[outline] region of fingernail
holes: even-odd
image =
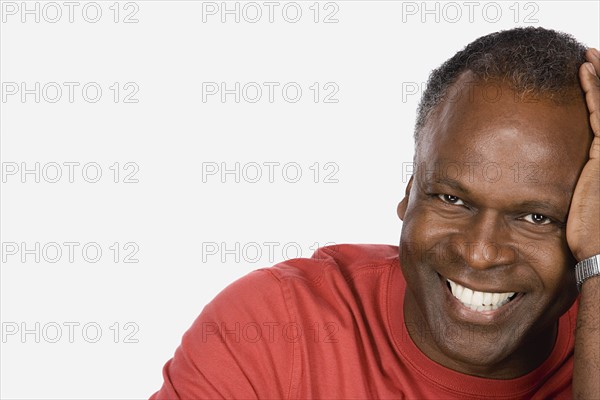
[[[596,72],[592,63],[588,62],[586,62],[586,67],[592,74],[596,75]]]

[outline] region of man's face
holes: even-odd
[[[588,112],[582,97],[560,107],[547,100],[519,100],[507,86],[480,83],[473,85],[472,75],[465,72],[453,86],[452,99],[438,106],[423,129],[415,158],[415,172],[407,190],[407,196],[397,208],[403,223],[400,248],[402,270],[408,286],[404,306],[407,326],[416,345],[432,359],[450,368],[469,374],[494,378],[511,378],[529,372],[548,356],[554,343],[557,320],[571,305],[576,296],[573,268],[575,262],[567,245],[565,229],[572,194],[588,153],[591,141]]]

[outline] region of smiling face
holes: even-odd
[[[580,172],[586,160],[591,140],[587,109],[583,99],[577,98],[568,104],[559,106],[547,100],[519,100],[506,85],[472,84],[474,78],[467,71],[454,84],[452,101],[446,100],[435,109],[422,131],[415,157],[415,172],[407,189],[407,197],[398,205],[398,213],[403,222],[400,251],[402,269],[407,285],[404,308],[407,325],[421,327],[410,334],[413,341],[431,359],[454,370],[483,377],[506,379],[525,374],[540,364],[550,353],[555,340],[557,320],[572,304],[577,294],[573,270],[575,262],[567,245],[565,233],[566,221],[572,194]]]

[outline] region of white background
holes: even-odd
[[[599,2],[552,1],[544,2],[408,2],[376,1],[296,2],[303,14],[297,23],[294,5],[279,1],[269,22],[269,7],[258,1],[263,18],[253,24],[257,9],[239,1],[240,22],[231,14],[221,23],[222,3],[176,1],[96,2],[103,14],[94,24],[96,5],[77,1],[71,22],[64,2],[2,2],[0,81],[3,85],[0,121],[3,180],[1,194],[1,239],[3,247],[1,274],[1,398],[107,399],[147,398],[162,385],[161,367],[171,357],[182,336],[207,302],[229,283],[248,272],[296,256],[308,257],[317,246],[332,243],[398,243],[401,224],[394,212],[407,180],[402,168],[412,161],[412,133],[420,92],[413,90],[425,82],[430,71],[478,36],[516,26],[538,25],[568,32],[587,45],[599,47]],[[264,89],[256,104],[246,101],[256,95],[251,86],[236,104],[234,94],[203,97],[203,82],[225,82],[228,90],[254,81]],[[82,87],[90,81],[100,86],[103,95],[94,103],[82,96]],[[208,165],[234,169],[236,161],[240,165],[238,183],[234,174],[201,175]],[[294,103],[282,95],[282,86],[290,82],[301,87],[303,95]],[[95,169],[82,173],[83,164],[99,166],[103,176],[94,184]],[[40,82],[39,103],[33,93],[21,97],[21,88],[32,89]],[[80,162],[70,183],[65,162]],[[263,82],[277,82],[272,103]],[[34,173],[21,175],[22,166],[32,169],[39,163],[39,184]],[[72,103],[65,82],[77,82]],[[65,242],[76,242],[72,263]],[[278,163],[270,182],[266,163]],[[316,81],[320,89],[317,103],[310,88]],[[39,9],[39,23],[35,14],[24,14],[22,8]],[[103,250],[99,261],[93,262],[95,246]],[[57,165],[61,166],[62,178],[53,184]],[[57,94],[53,81],[62,88],[62,96],[52,104]],[[111,87],[116,81],[120,91],[116,102]],[[262,166],[262,178],[254,183],[257,165]],[[339,89],[330,99],[338,102],[323,102],[333,88]],[[92,246],[85,260],[82,247],[89,242]],[[119,177],[110,167],[119,162]],[[64,252],[54,263],[57,247]],[[298,166],[303,175],[294,184]],[[123,97],[139,88],[129,101]],[[326,15],[337,22],[324,23]],[[315,7],[320,11],[315,24]]]

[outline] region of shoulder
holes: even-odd
[[[249,316],[258,313],[257,306],[269,306],[271,314],[275,312],[287,313],[284,307],[275,307],[278,299],[286,299],[286,293],[291,286],[299,286],[316,291],[322,286],[324,280],[342,281],[347,283],[353,281],[357,275],[374,270],[384,270],[398,262],[398,246],[379,244],[337,244],[317,249],[310,258],[297,258],[284,261],[270,267],[255,270],[233,282],[220,292],[206,307],[205,311],[216,312],[222,311],[227,315],[231,316],[236,314]]]
[[[384,302],[391,270],[398,265],[398,247],[390,245],[368,244],[340,244],[320,248],[309,258],[298,258],[285,261],[270,267],[256,270],[235,281],[219,293],[205,308],[202,313],[201,324],[197,320],[195,328],[197,334],[199,329],[206,335],[206,329],[220,336],[232,329],[237,330],[243,336],[259,329],[263,334],[272,327],[284,329],[290,324],[295,324],[303,328],[322,320],[339,321],[349,318],[355,318],[354,314],[360,310],[378,308]]]

